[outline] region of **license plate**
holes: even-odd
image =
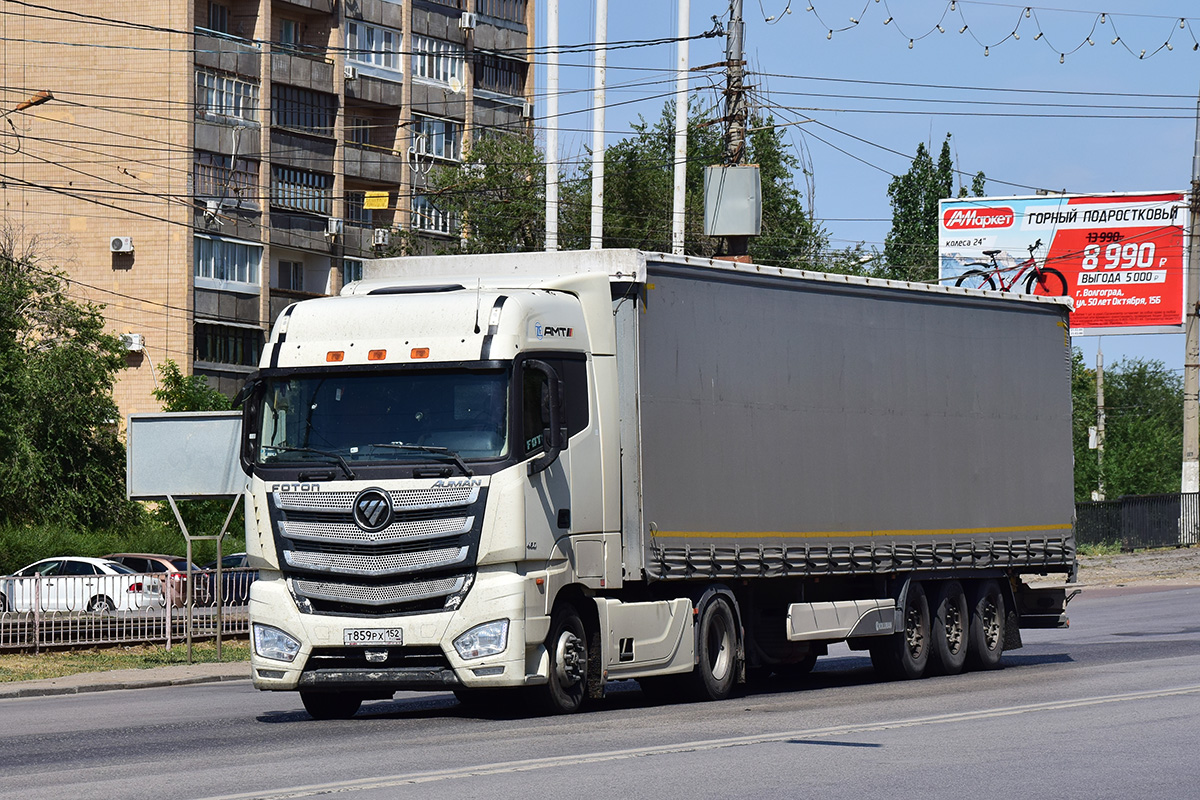
[[[399,645],[403,644],[401,628],[351,628],[344,630],[344,645]]]

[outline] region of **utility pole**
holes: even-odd
[[[603,207],[605,164],[605,129],[607,21],[608,11],[608,0],[597,0],[596,19],[596,38],[598,46],[595,56],[593,102],[593,163],[590,249],[599,249],[603,247]]]
[[[1185,319],[1184,396],[1183,449],[1181,491],[1185,493],[1200,491],[1200,389],[1200,327],[1198,317],[1200,302],[1200,98],[1197,102],[1197,129],[1194,150],[1189,212],[1188,261],[1185,278],[1186,290]]]
[[[688,110],[688,71],[689,53],[688,36],[689,32],[690,0],[680,0],[679,5],[677,33],[678,40],[677,53],[675,107],[674,169],[673,180],[672,245],[672,254],[683,255],[685,247],[685,202]]]
[[[748,115],[744,87],[743,35],[744,31],[742,15],[743,0],[731,0],[731,19],[727,34],[727,47],[726,60],[728,65],[725,116],[727,125],[725,162],[727,166],[735,166],[743,163],[746,146],[746,126]],[[749,236],[727,236],[729,255],[736,257],[747,255]]]
[[[558,176],[559,156],[558,152],[559,66],[559,0],[549,0],[547,8],[547,107],[546,134],[546,192],[545,251],[558,251]]]
[[[1098,476],[1098,487],[1092,499],[1100,501],[1105,500],[1105,485],[1103,471],[1103,460],[1105,429],[1105,411],[1102,343],[1098,337],[1097,347],[1096,376],[1097,410],[1096,441]]]

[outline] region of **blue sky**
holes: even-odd
[[[788,126],[789,137],[811,164],[815,217],[825,225],[835,248],[858,242],[880,248],[891,223],[886,189],[892,174],[906,171],[919,141],[938,149],[948,132],[960,171],[987,173],[989,195],[1025,195],[1037,188],[1073,192],[1185,190],[1190,186],[1197,92],[1200,88],[1200,7],[1193,1],[1049,0],[1042,6],[999,2],[933,0],[744,0],[745,46],[754,104]],[[674,87],[674,44],[610,50],[606,126],[610,143],[620,137],[639,113],[654,121]],[[562,55],[560,152],[564,158],[578,157],[591,141],[591,53]],[[676,37],[678,6],[673,0],[609,0],[609,42]],[[1156,358],[1173,368],[1183,367],[1183,334],[1103,337],[1106,366],[1123,357]],[[595,0],[560,0],[560,43],[579,44],[595,41]],[[713,15],[727,21],[729,0],[691,0],[691,35],[711,29]],[[699,66],[724,60],[724,37],[691,42],[690,64]],[[705,104],[719,101],[720,71],[695,74],[690,85]],[[538,117],[545,115],[545,70],[537,70]],[[1077,337],[1087,361],[1094,364],[1097,337]],[[538,7],[538,45],[546,44],[546,0]]]

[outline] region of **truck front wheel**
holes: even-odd
[[[721,700],[729,697],[735,682],[737,669],[737,625],[735,615],[729,603],[718,596],[706,605],[701,614],[697,647],[698,662],[693,677],[695,693],[699,699],[712,700]]]
[[[556,714],[573,713],[580,708],[586,695],[586,680],[588,672],[588,654],[586,629],[578,612],[571,604],[563,604],[552,613],[550,632],[545,644],[549,655],[549,681],[542,691],[545,710]]]
[[[318,720],[349,719],[355,715],[360,708],[363,698],[359,694],[348,692],[321,692],[301,691],[300,696],[305,709],[313,719]]]

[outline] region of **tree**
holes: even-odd
[[[1080,350],[1073,352],[1072,367],[1074,412],[1075,488],[1077,501],[1089,499],[1102,474],[1106,497],[1115,498],[1125,495],[1172,493],[1180,491],[1183,418],[1183,394],[1182,377],[1157,360],[1126,359],[1105,370],[1105,437],[1102,469],[1097,466],[1096,452],[1088,449],[1088,427],[1096,424],[1095,371],[1084,367]]]
[[[893,210],[892,228],[885,238],[884,263],[878,273],[880,277],[919,281],[932,281],[938,278],[939,200],[952,198],[955,171],[950,144],[951,134],[946,134],[936,165],[924,143],[919,143],[910,169],[903,175],[895,176],[889,184],[888,194]],[[984,196],[985,176],[981,170],[972,178],[972,196]],[[966,186],[960,186],[958,197],[967,197]]]
[[[153,396],[162,404],[164,412],[217,411],[230,410],[230,401],[224,394],[208,385],[206,377],[201,375],[184,376],[175,361],[167,359],[159,370],[161,385],[153,391]]]
[[[67,277],[38,263],[35,243],[24,252],[18,252],[15,236],[9,231],[0,232],[0,521],[19,524],[54,523],[74,528],[108,526],[133,517],[138,510],[124,499],[125,449],[118,435],[119,412],[112,395],[115,376],[125,365],[125,350],[118,338],[105,332],[100,306],[73,301],[66,295]]]
[[[457,251],[471,253],[506,252],[525,252],[544,249],[545,189],[545,161],[531,137],[518,134],[494,134],[485,136],[474,142],[469,153],[459,165],[435,167],[429,175],[429,194],[439,208],[455,214],[465,234]]]

